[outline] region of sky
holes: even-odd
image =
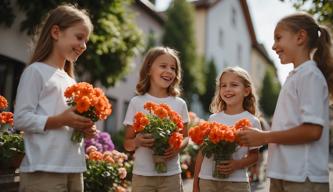
[[[259,43],[263,43],[270,57],[273,61],[278,70],[279,81],[283,84],[288,74],[292,70],[293,66],[291,64],[285,65],[280,64],[279,58],[271,48],[274,42],[273,35],[275,26],[278,21],[283,17],[291,13],[296,12],[292,5],[289,1],[282,2],[279,0],[247,0],[251,15],[253,24],[255,29],[257,40]],[[156,6],[158,10],[165,10],[168,6],[171,0],[156,0]]]

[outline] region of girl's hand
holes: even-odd
[[[75,108],[73,107],[65,111],[59,115],[62,120],[64,125],[74,128],[74,129],[83,130],[91,128],[94,124],[90,119],[82,116],[75,113]]]
[[[137,134],[134,139],[135,139],[135,144],[138,148],[140,146],[149,148],[153,146],[154,145],[154,141],[155,141],[151,134]]]
[[[181,149],[168,148],[165,152],[164,155],[164,159],[169,160],[173,158],[179,154]]]
[[[220,173],[228,175],[232,174],[233,172],[241,168],[240,162],[237,160],[227,160],[229,161],[224,161],[220,163],[217,167]]]
[[[238,141],[239,141],[241,145],[250,146],[260,146],[266,144],[265,141],[265,132],[255,128],[244,128],[237,132],[236,137],[237,135]]]
[[[84,134],[85,139],[90,139],[95,137],[97,133],[97,130],[96,125],[94,125],[90,128],[82,130]]]

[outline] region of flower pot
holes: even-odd
[[[17,153],[19,152],[15,153],[12,156],[7,159],[1,159],[0,162],[0,174],[3,174],[14,173],[17,168],[19,168],[19,167],[24,156],[24,153]]]
[[[228,178],[229,175],[225,174],[222,173],[218,171],[218,167],[216,166],[220,166],[218,165],[223,164],[223,161],[226,161],[231,159],[232,154],[214,154],[214,158],[215,164],[213,171],[213,177],[223,179]]]
[[[166,173],[167,171],[167,166],[166,161],[163,156],[155,155],[154,154],[153,158],[155,165],[155,170],[159,173]]]

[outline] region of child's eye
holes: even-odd
[[[176,71],[176,67],[172,67],[170,68],[174,71]]]

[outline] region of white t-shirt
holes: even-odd
[[[178,97],[168,96],[170,97],[161,98],[155,97],[147,93],[141,96],[136,96],[132,98],[129,104],[125,119],[123,123],[125,125],[132,125],[136,112],[140,112],[149,113],[144,108],[144,104],[147,102],[154,102],[159,104],[163,103],[167,104],[182,117],[183,123],[187,123],[189,121],[189,117],[188,113],[187,106],[184,100]],[[167,173],[158,173],[155,171],[153,159],[153,150],[149,148],[143,147],[138,147],[135,151],[134,158],[134,162],[133,173],[137,175],[148,176],[166,176],[173,175],[181,173],[181,170],[179,160],[179,155],[172,159],[167,162]]]
[[[212,176],[215,165],[214,157],[206,158],[208,157],[204,156],[199,175],[199,178],[203,179],[219,181],[245,182],[248,182],[249,180],[246,168],[242,169],[239,169],[234,172],[226,178],[224,179],[216,178]],[[251,122],[253,127],[260,129],[261,129],[260,123],[258,119],[253,115],[247,111],[238,114],[232,115],[225,114],[224,112],[221,112],[213,114],[209,117],[208,121],[212,122],[216,122],[224,124],[230,126],[234,125],[237,121],[241,119],[246,118]],[[249,149],[250,148],[241,146],[237,146],[236,151],[232,154],[232,159],[238,160],[244,158],[244,156],[248,154]]]
[[[310,123],[320,125],[323,127],[321,138],[317,141],[304,144],[294,145],[269,144],[268,163],[268,176],[272,178],[298,182],[304,182],[307,177],[313,182],[329,182],[328,160],[329,148],[329,113],[328,90],[324,76],[317,67],[315,62],[310,60],[302,64],[289,73],[289,75],[280,93],[273,119],[271,130],[276,131],[291,129],[304,123]]]
[[[17,91],[15,110],[14,114],[15,128],[24,131],[25,156],[20,167],[20,172],[28,172],[41,171],[65,173],[72,173],[83,172],[86,170],[85,155],[82,143],[76,144],[71,141],[71,137],[73,129],[66,126],[52,130],[44,130],[46,122],[48,117],[61,113],[68,108],[64,94],[65,89],[74,84],[75,80],[68,76],[66,72],[43,63],[33,63],[25,69],[21,77]]]

